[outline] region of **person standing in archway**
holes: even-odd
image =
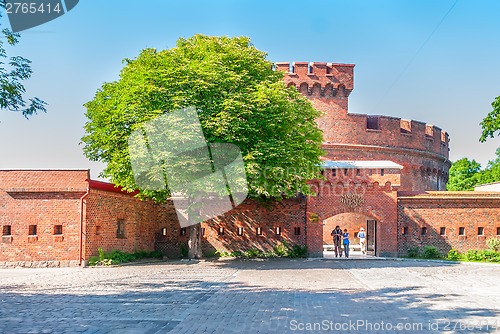
[[[349,246],[350,248],[349,234],[347,229],[344,229],[344,234],[343,232],[342,237],[343,242],[344,252],[347,259],[349,256]]]
[[[360,241],[360,248],[362,252],[362,254],[366,254],[366,235],[365,231],[363,227],[361,227],[359,233],[358,232],[358,237]]]
[[[342,231],[338,225],[337,225],[333,231],[332,230],[331,234],[333,238],[334,248],[336,258],[337,257],[339,256],[342,257],[341,241],[342,239]]]

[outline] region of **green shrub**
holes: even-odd
[[[89,258],[88,263],[89,266],[96,266],[99,262],[100,261],[98,256],[93,256]]]
[[[230,253],[230,256],[235,257],[243,257],[243,252],[241,251],[234,251]]]
[[[450,260],[461,260],[470,261],[493,262],[500,262],[500,253],[492,250],[491,249],[487,250],[469,250],[462,254],[457,251],[453,249],[449,251],[447,258]]]
[[[496,252],[492,250],[469,250],[463,254],[464,259],[470,261],[477,261],[496,262],[500,262],[500,253]]]
[[[302,258],[307,256],[307,247],[303,247],[296,245],[291,247],[283,240],[274,246],[273,250],[267,251],[263,251],[259,249],[255,248],[250,249],[243,251],[234,251],[230,253],[226,251],[216,251],[216,254],[221,257],[228,257],[228,256],[240,258],[272,258],[281,257],[298,258]]]
[[[407,257],[411,258],[415,258],[419,256],[420,251],[419,247],[409,247],[407,251]]]
[[[485,259],[482,253],[482,251],[476,250],[468,250],[463,254],[465,259],[469,261],[482,261]]]
[[[264,258],[274,258],[279,257],[274,250],[270,250],[272,251],[266,251],[268,252],[263,251],[262,250],[260,254],[259,257]]]
[[[280,242],[274,246],[274,252],[275,252],[277,256],[284,257],[288,256],[289,252],[289,250],[288,246],[285,241],[281,241],[283,242]]]
[[[500,250],[500,239],[496,238],[488,238],[486,242],[490,250],[494,251],[495,252],[499,252]]]
[[[149,252],[147,251],[138,251],[134,253],[128,253],[115,250],[108,253],[103,251],[101,247],[98,250],[98,256],[94,256],[89,259],[88,264],[90,266],[95,266],[99,265],[104,266],[108,266],[114,264],[129,262],[139,259],[144,258],[163,258],[163,256],[160,252],[156,251]]]
[[[149,257],[159,259],[163,259],[163,255],[160,251],[156,251],[156,250],[150,253]]]
[[[228,257],[232,255],[230,253],[226,251],[216,250],[215,253],[216,256],[219,257]]]
[[[249,258],[255,258],[260,256],[262,252],[258,249],[250,249],[244,252],[243,251],[243,256]]]
[[[448,252],[447,259],[457,261],[461,259],[461,255],[457,250],[453,249],[452,249]]]
[[[303,258],[307,257],[307,255],[308,251],[307,246],[304,246],[294,245],[288,255],[288,257],[293,258]]]
[[[219,255],[218,251],[210,250],[212,251],[207,251],[203,253],[203,256],[207,258],[211,258],[220,257],[220,253]]]
[[[422,253],[423,258],[430,259],[437,259],[441,258],[441,255],[437,248],[433,246],[425,246],[423,250],[423,255]]]
[[[183,243],[180,244],[180,249],[181,257],[185,258],[189,256],[188,255],[189,250],[187,244]]]
[[[500,262],[500,253],[490,249],[491,250],[483,250],[482,253],[483,253],[482,256],[487,262]]]
[[[98,259],[102,261],[103,260],[105,259],[105,254],[101,246],[100,248],[99,246],[98,251],[98,255],[99,253]]]

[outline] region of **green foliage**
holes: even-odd
[[[295,245],[292,247],[284,240],[283,240],[276,245],[275,244],[274,251],[277,256],[283,257],[296,258],[303,258],[307,256],[307,246],[303,246]]]
[[[230,253],[229,256],[234,257],[243,257],[243,252],[239,251],[234,251]]]
[[[211,250],[213,251],[207,251],[203,253],[203,256],[206,258],[210,258],[219,257],[218,251]]]
[[[180,246],[180,249],[181,257],[185,258],[189,256],[188,255],[189,249],[187,244],[185,243],[180,243],[179,248]]]
[[[420,251],[419,247],[409,247],[407,251],[407,257],[412,258],[417,258],[419,256],[420,252]]]
[[[303,258],[307,257],[307,246],[303,246],[295,245],[292,247],[287,244],[285,239],[274,246],[273,251],[263,251],[259,249],[254,248],[243,251],[232,251],[234,252],[218,251],[216,252],[218,256],[223,257],[251,258],[274,258],[278,257],[299,258]]]
[[[500,253],[496,252],[492,250],[468,250],[468,251],[462,254],[462,259],[469,261],[494,262],[500,262]]]
[[[484,261],[491,262],[500,262],[500,253],[492,250],[483,250],[483,255]]]
[[[468,250],[463,254],[463,258],[466,260],[471,261],[483,261],[484,259],[484,257],[482,251],[478,250]]]
[[[500,96],[498,96],[492,103],[493,110],[484,118],[480,124],[482,129],[482,133],[480,139],[481,142],[485,142],[489,138],[494,138],[495,133],[500,129]]]
[[[128,136],[143,124],[167,112],[192,105],[199,111],[198,115],[207,141],[232,143],[240,148],[245,165],[250,197],[280,199],[294,196],[298,193],[310,194],[306,181],[319,177],[322,135],[314,120],[321,115],[294,87],[287,88],[283,81],[281,72],[272,70],[272,63],[266,59],[266,54],[253,46],[247,37],[216,37],[197,35],[187,39],[179,39],[175,48],[161,51],[146,48],[136,59],[126,59],[118,81],[104,84],[97,92],[93,100],[85,103],[87,120],[85,127],[86,135],[82,138],[85,155],[91,160],[104,162],[106,167],[101,175],[127,190],[138,189],[133,176],[128,149]],[[141,195],[159,201],[165,200],[169,195],[169,191],[141,190]],[[158,177],[153,172],[148,175],[151,179]]]
[[[457,191],[474,190],[474,186],[479,183],[479,176],[478,174],[482,166],[474,160],[471,161],[466,158],[462,158],[462,159],[455,161],[452,165],[449,171],[449,177],[447,185],[447,190],[453,191]]]
[[[248,250],[243,252],[243,256],[247,258],[252,258],[263,257],[264,252],[258,249],[250,249]]]
[[[496,158],[488,162],[487,167],[481,170],[481,166],[474,160],[471,161],[466,158],[460,159],[453,163],[449,171],[449,179],[447,185],[447,190],[455,191],[474,190],[475,185],[490,183],[500,181],[500,147],[496,151]]]
[[[451,249],[448,253],[445,259],[455,261],[463,261],[486,262],[500,262],[500,253],[495,251],[491,249],[487,250],[469,250],[464,253],[461,253],[454,249]],[[421,255],[419,252],[419,248],[415,247],[408,250],[408,257],[417,258],[434,259],[438,259],[443,258],[435,246],[425,246]]]
[[[32,115],[40,111],[46,112],[46,102],[36,97],[29,99],[29,103],[26,102],[23,95],[26,91],[22,81],[29,79],[32,74],[31,65],[31,61],[21,56],[16,56],[8,57],[3,39],[0,38],[0,109],[5,109],[17,112],[21,112],[23,116],[27,118]],[[20,34],[16,33],[12,33],[9,29],[5,28],[0,31],[10,47],[15,46],[19,41]],[[0,1],[0,8],[5,8],[5,1]],[[4,67],[7,63],[9,67]],[[0,12],[0,18],[2,16]]]
[[[461,255],[460,254],[457,250],[453,249],[452,249],[448,252],[447,257],[447,259],[455,261],[457,261],[461,259]]]
[[[478,184],[483,184],[495,182],[500,181],[500,149],[499,147],[496,151],[496,157],[494,160],[490,160],[488,163],[486,168],[480,172],[478,176],[479,182]]]
[[[487,238],[486,242],[490,250],[497,252],[499,252],[500,250],[500,239],[493,237],[488,239]]]
[[[288,255],[288,257],[293,258],[303,258],[307,257],[307,255],[308,251],[307,246],[304,246],[294,245]]]
[[[160,259],[164,256],[160,252],[156,251],[148,252],[150,251],[138,251],[134,253],[129,253],[123,252],[116,250],[109,252],[104,252],[102,248],[98,248],[98,256],[91,257],[88,262],[89,266],[108,266],[113,264],[117,264],[129,262],[140,259],[147,258],[155,258]]]
[[[281,241],[283,242],[280,242],[274,246],[274,252],[275,252],[277,256],[284,257],[288,256],[289,252],[289,248],[285,241]]]
[[[436,247],[432,246],[425,246],[423,250],[422,257],[428,259],[438,259],[442,257],[440,253]]]

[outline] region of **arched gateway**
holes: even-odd
[[[359,239],[357,235],[361,228],[364,228],[367,243],[366,244],[366,250],[368,255],[375,255],[377,251],[377,219],[364,213],[354,212],[344,212],[331,217],[323,221],[323,246],[324,250],[329,250],[333,249],[333,238],[331,234],[335,227],[339,225],[342,230],[347,229],[350,235],[351,249],[360,250],[360,246]]]
[[[307,244],[311,256],[323,256],[324,246],[332,244],[331,232],[337,224],[343,229],[347,228],[350,233],[351,239],[356,244],[354,237],[362,226],[368,233],[368,249],[371,254],[379,256],[394,256],[397,252],[397,191],[400,186],[400,178],[402,166],[390,161],[335,161],[325,160],[323,164],[324,169],[323,180],[312,181],[310,185],[317,195],[307,198]]]

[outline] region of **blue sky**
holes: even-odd
[[[270,61],[319,61],[355,64],[355,87],[350,97],[349,111],[353,113],[378,114],[418,120],[440,127],[450,133],[451,161],[468,156],[484,165],[495,156],[495,149],[500,146],[500,139],[489,140],[484,145],[478,141],[481,131],[479,123],[491,109],[491,101],[500,94],[500,0],[385,0],[315,1],[309,4],[303,1],[186,1],[146,0],[142,1],[112,0],[80,0],[79,4],[65,15],[45,24],[22,32],[20,44],[8,52],[22,55],[32,60],[33,76],[25,85],[29,96],[37,96],[49,103],[48,112],[26,120],[19,114],[0,111],[0,168],[90,168],[95,179],[103,166],[86,160],[79,144],[85,120],[83,104],[91,99],[102,83],[117,80],[123,58],[134,58],[142,49],[151,47],[159,49],[172,48],[179,37],[189,37],[197,33],[210,35],[249,36],[256,47],[267,52]],[[1,21],[2,27],[10,25],[4,16]]]

